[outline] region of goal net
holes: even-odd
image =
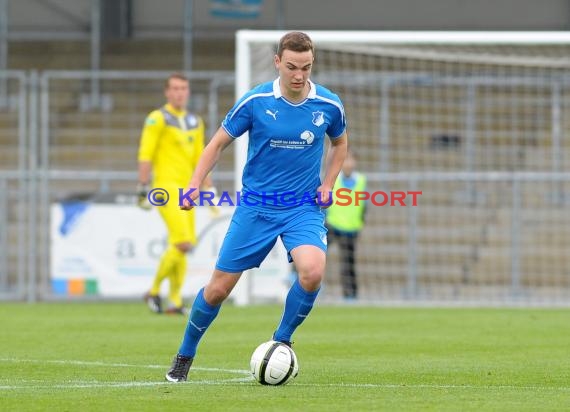
[[[368,177],[368,192],[421,191],[417,206],[376,206],[369,201],[365,225],[356,244],[356,269],[359,301],[368,302],[457,302],[463,304],[542,304],[570,302],[570,215],[567,211],[570,174],[570,33],[459,32],[308,32],[315,44],[316,56],[312,79],[339,94],[347,114],[350,146],[357,156],[357,169]],[[240,96],[253,86],[277,77],[272,60],[281,31],[239,31],[237,36],[236,95]],[[335,244],[330,246],[323,299],[337,300],[343,298],[344,250]],[[247,139],[238,139],[236,150],[236,173],[238,185],[246,154]]]

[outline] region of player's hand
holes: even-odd
[[[316,203],[323,209],[325,209],[331,206],[333,201],[332,192],[332,188],[328,187],[324,185],[321,185],[317,190]]]
[[[149,187],[147,184],[138,183],[136,190],[137,194],[137,206],[144,210],[149,210],[153,207],[152,206],[148,199]]]
[[[199,188],[191,184],[185,189],[184,193],[189,193],[188,197],[192,200],[191,201],[186,197],[183,199],[182,204],[180,207],[181,210],[188,210],[188,211],[192,209],[197,205],[196,201],[197,201],[200,195],[200,193]]]

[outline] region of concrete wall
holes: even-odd
[[[297,10],[293,7],[287,7],[286,20],[288,24],[297,27],[309,24],[313,28],[399,30],[457,30],[564,30],[570,28],[570,5],[568,0],[399,0],[329,0],[325,2],[317,0],[294,1],[303,5],[301,10]],[[326,19],[321,20],[318,16],[326,12]]]
[[[230,36],[237,28],[248,28],[275,29],[280,25],[285,29],[421,30],[570,30],[570,0],[367,0],[261,0],[260,12],[256,18],[221,18],[212,15],[212,6],[222,0],[194,0],[193,23],[197,35],[213,35]],[[12,36],[30,31],[60,33],[86,33],[89,26],[91,5],[89,0],[49,0],[55,8],[34,0],[9,0],[9,23]],[[182,34],[185,0],[134,0],[133,22],[135,37],[178,37]],[[284,13],[277,13],[281,6]]]

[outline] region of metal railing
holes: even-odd
[[[561,212],[566,205],[566,196],[559,196],[570,182],[570,172],[561,172],[553,165],[553,172],[456,172],[378,173],[373,170],[364,170],[374,191],[404,187],[408,190],[425,190],[419,205],[396,212],[374,207],[362,236],[359,264],[370,302],[401,300],[411,302],[426,301],[474,301],[493,304],[525,303],[534,304],[570,304],[570,280],[563,269],[564,255],[556,256],[559,264],[543,265],[544,273],[533,273],[536,269],[526,267],[526,251],[535,244],[539,258],[548,261],[553,252],[567,246],[564,228],[570,226]],[[5,194],[0,201],[0,298],[37,300],[50,298],[50,207],[54,203],[81,190],[93,194],[108,192],[122,193],[134,187],[138,135],[146,112],[162,103],[162,83],[168,72],[131,72],[49,71],[44,73],[0,72],[0,80],[7,79],[18,109],[6,112],[8,121],[17,125],[14,139],[1,140],[17,157],[7,170],[0,169],[0,191]],[[227,107],[222,108],[222,97],[233,100],[233,74],[225,72],[195,72],[189,74],[203,117],[207,119],[208,135],[212,135]],[[490,221],[478,224],[482,232],[500,231],[501,266],[485,266],[485,254],[493,251],[485,235],[461,245],[478,256],[454,255],[455,240],[450,229],[461,231],[469,213],[489,215]],[[93,74],[100,81],[101,93],[111,95],[109,109],[80,108],[78,96],[89,92]],[[535,207],[539,211],[533,224],[549,228],[553,236],[545,241],[551,250],[529,240],[528,216]],[[399,233],[399,244],[383,236],[391,212],[401,223],[391,229]],[[437,270],[469,273],[462,278],[429,275],[432,267]],[[227,183],[233,179],[232,168],[217,171],[217,179]],[[553,92],[552,124],[560,121],[559,104]],[[392,250],[394,255],[404,256],[404,262],[390,268]],[[459,227],[451,228],[441,216],[447,213],[450,219],[456,217]],[[442,252],[434,247],[435,237],[447,252],[436,258],[429,253]],[[554,126],[555,142],[562,144],[560,125]],[[482,282],[476,278],[488,268],[489,274]],[[103,156],[124,152],[123,157],[108,159]],[[331,275],[329,294],[338,282]],[[497,295],[486,298],[491,287]],[[97,150],[102,150],[103,158],[96,158]],[[454,292],[434,292],[437,288]],[[403,269],[403,276],[395,275]]]
[[[406,223],[401,226],[406,231],[407,243],[401,246],[405,250],[407,271],[400,290],[386,300],[426,300],[425,287],[438,276],[426,275],[419,262],[421,246],[428,248],[438,233],[448,240],[442,244],[451,250],[456,244],[450,235],[454,217],[468,215],[457,219],[467,232],[469,225],[475,224],[481,226],[481,232],[501,232],[501,241],[494,245],[488,235],[469,243],[470,248],[493,250],[498,254],[508,255],[508,270],[504,272],[498,268],[489,267],[489,279],[483,282],[463,278],[455,287],[464,289],[485,284],[500,292],[504,302],[546,303],[550,304],[570,302],[570,277],[566,270],[566,250],[570,250],[570,238],[566,234],[570,216],[565,216],[567,203],[558,197],[559,186],[570,183],[570,172],[403,172],[399,173],[367,173],[370,188],[383,191],[387,182],[392,190],[422,191],[418,198],[418,206],[406,205]],[[550,273],[538,273],[532,268],[524,268],[522,262],[525,252],[534,249],[543,253],[546,258],[550,257],[550,264],[543,268]],[[374,221],[382,214],[386,213],[385,207],[376,207],[368,200],[369,214],[365,231],[375,240],[382,239],[374,236],[373,232],[382,233],[386,220]],[[557,300],[550,296],[541,296],[532,289],[540,289],[541,284],[557,285],[559,295]],[[478,257],[471,262],[462,264],[462,270],[470,270],[483,259]],[[489,303],[489,299],[482,295],[466,299],[480,303]],[[494,217],[483,223],[474,218],[482,214]],[[533,233],[547,230],[550,236],[544,240]],[[466,183],[478,193],[475,197],[464,189]],[[426,225],[428,231],[421,242],[418,234]],[[378,265],[383,261],[375,255],[370,258]],[[446,300],[456,300],[458,295],[448,294]],[[439,260],[443,267],[446,263],[445,256]],[[457,278],[447,282],[454,285]],[[500,213],[503,219],[497,218]]]
[[[29,296],[30,289],[32,281],[28,277],[29,272],[26,259],[29,243],[26,235],[30,224],[26,205],[27,193],[26,178],[16,171],[0,171],[0,294],[0,299],[22,300]]]
[[[28,83],[26,74],[21,71],[0,71],[0,83],[5,85],[4,105],[0,105],[0,109],[4,112],[3,121],[9,128],[1,135],[0,146],[3,161],[0,166],[0,297],[15,299],[22,299],[27,295],[26,286],[29,282],[27,281],[25,256],[27,248],[26,231],[29,226],[29,211],[27,207],[28,198],[27,193],[30,178],[29,169],[29,120],[27,108],[28,96]]]

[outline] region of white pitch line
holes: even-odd
[[[146,365],[136,364],[114,363],[109,363],[98,361],[61,360],[46,360],[28,359],[6,358],[0,358],[0,362],[15,363],[33,363],[56,364],[68,365],[91,366],[119,367],[130,368],[168,369],[168,366],[162,365]],[[222,372],[242,374],[250,375],[250,371],[246,370],[202,367],[192,367],[193,370],[201,371]]]
[[[101,382],[97,381],[83,382],[77,382],[65,384],[43,385],[0,385],[0,390],[23,390],[56,389],[127,388],[169,385],[190,385],[217,386],[253,383],[253,378],[237,378],[222,380],[191,380],[184,383],[174,384],[163,381],[157,382]],[[299,383],[295,382],[291,386],[315,387],[354,388],[393,389],[444,389],[493,390],[556,390],[569,391],[570,387],[539,387],[535,386],[491,385],[482,386],[470,385],[429,385],[425,384],[413,385],[384,384],[332,383],[328,384],[310,383]]]
[[[151,382],[101,382],[97,381],[83,382],[82,381],[65,384],[41,385],[0,385],[0,390],[23,390],[56,389],[70,389],[113,388],[122,388],[145,387],[169,385],[183,385],[187,384],[200,385],[228,385],[238,383],[254,382],[253,377],[249,378],[237,378],[221,380],[207,380],[189,381],[177,384],[165,381]],[[23,382],[29,382],[24,380]]]
[[[396,389],[469,389],[502,390],[549,390],[570,391],[570,387],[528,386],[502,385],[487,385],[483,386],[471,385],[441,385],[419,384],[414,385],[404,384],[347,383],[308,383],[294,382],[294,386],[316,387],[353,388]],[[88,381],[79,381],[61,384],[45,385],[0,385],[0,390],[33,389],[63,389],[86,388],[119,388],[173,385],[165,381],[155,382],[110,382]],[[59,360],[48,360],[5,358],[0,358],[0,362],[17,363],[40,363],[87,366],[100,366],[133,368],[131,367],[158,369],[166,369],[165,365],[148,365],[116,363],[108,363],[97,361]],[[204,385],[225,385],[249,383],[254,382],[249,371],[245,370],[217,368],[193,367],[193,370],[201,371],[224,372],[248,375],[245,377],[215,380],[191,380],[181,384]],[[23,380],[19,382],[38,382]]]
[[[419,384],[385,384],[363,383],[297,383],[296,381],[295,386],[324,387],[331,387],[340,388],[344,387],[365,388],[396,389],[404,389],[408,388],[413,389],[491,389],[523,390],[553,390],[570,391],[570,387],[532,386],[499,385],[441,385]]]

